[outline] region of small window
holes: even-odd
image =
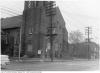
[[[29,30],[29,34],[31,35],[33,31],[33,29],[31,27]]]

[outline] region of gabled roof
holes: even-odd
[[[23,22],[23,20],[22,15],[18,15],[20,16],[17,16],[6,18],[1,19],[1,29],[6,29],[11,28],[20,27],[20,26]]]

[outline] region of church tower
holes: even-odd
[[[52,44],[53,52],[54,57],[58,57],[63,56],[64,52],[63,54],[64,51],[66,55],[65,49],[66,50],[68,51],[68,48],[65,46],[64,48],[64,43],[66,46],[66,44],[68,41],[68,33],[66,28],[65,27],[65,22],[61,13],[58,7],[56,7],[56,11],[54,16],[52,16],[52,22],[50,20],[50,16],[47,16],[46,5],[48,5],[49,2],[47,1],[25,1],[23,14],[23,18],[22,33],[22,45],[21,52],[23,55],[27,55],[31,57],[44,57],[42,56],[50,57],[50,38],[49,36],[45,36],[49,33],[48,27],[50,27],[51,23],[52,23],[52,24],[55,28],[54,33],[58,34],[57,35],[53,40],[53,46]]]
[[[31,52],[32,56],[36,57],[40,56],[38,54],[39,50],[41,50],[43,46],[44,41],[42,40],[44,40],[44,36],[41,32],[41,13],[43,6],[43,1],[25,1],[24,8],[23,16],[24,24],[23,25],[24,29],[23,27],[23,32],[24,36],[23,34],[24,38],[23,43],[24,43],[23,47],[25,54],[28,54],[28,56]]]

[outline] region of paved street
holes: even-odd
[[[6,66],[8,67],[5,69],[1,69],[4,71],[10,70],[11,71],[82,71],[97,70],[98,68],[98,66],[99,64],[97,60],[96,61],[92,61],[84,60],[85,61],[81,60],[73,60],[75,61],[69,60],[67,60],[63,62],[36,62],[32,61],[28,62],[27,61],[19,62],[11,62],[11,64]]]

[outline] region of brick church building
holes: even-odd
[[[2,31],[4,31],[7,36],[7,39],[6,44],[9,44],[6,46],[10,48],[7,48],[4,50],[11,54],[10,55],[14,57],[18,57],[19,49],[20,47],[21,53],[20,51],[21,56],[25,56],[26,55],[30,57],[41,57],[41,55],[45,55],[43,56],[48,57],[50,56],[50,40],[48,39],[51,39],[47,36],[45,35],[49,33],[48,30],[49,25],[50,27],[50,17],[46,15],[45,9],[46,9],[45,5],[47,5],[45,4],[49,2],[47,1],[25,1],[23,15],[16,16],[7,18],[1,19],[1,27]],[[67,55],[68,49],[68,34],[67,30],[65,26],[65,22],[60,11],[58,7],[55,8],[56,12],[54,16],[52,16],[52,23],[53,27],[55,27],[56,28],[52,31],[58,35],[53,38],[53,53],[54,57],[62,57],[66,55]]]

